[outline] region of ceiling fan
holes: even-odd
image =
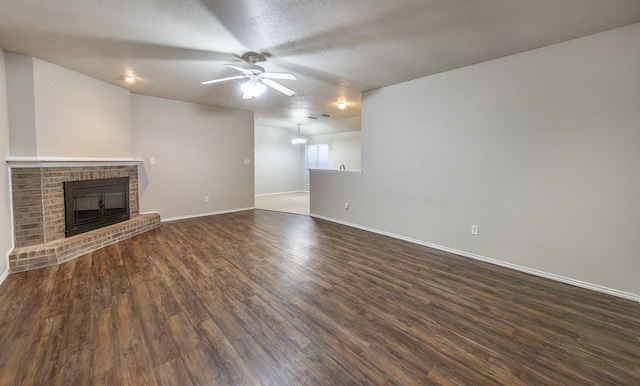
[[[225,81],[239,79],[248,78],[248,81],[242,85],[243,99],[251,99],[260,95],[266,91],[266,85],[288,96],[295,95],[294,91],[272,80],[272,79],[297,80],[296,75],[289,73],[283,73],[265,72],[264,68],[255,63],[266,60],[262,55],[251,52],[246,54],[242,57],[248,64],[243,67],[231,64],[224,64],[226,66],[242,72],[243,75],[234,76],[225,78],[210,80],[201,83],[204,85]]]

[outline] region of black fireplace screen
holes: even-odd
[[[65,234],[67,237],[130,219],[129,204],[129,177],[118,178],[64,182],[65,208]]]

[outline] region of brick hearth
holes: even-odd
[[[160,225],[160,218],[158,214],[139,215],[138,188],[138,174],[137,165],[61,166],[12,167],[11,172],[14,230],[14,244],[16,248],[9,254],[10,272],[24,271],[57,264],[96,250],[105,246],[154,228]],[[65,239],[65,223],[63,182],[110,178],[129,177],[130,220]]]
[[[138,215],[129,220],[67,238],[61,239],[38,245],[16,248],[9,255],[11,273],[30,270],[59,264],[120,241],[150,230],[160,226],[160,217],[158,213]]]

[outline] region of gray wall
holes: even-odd
[[[6,71],[9,76],[7,76],[7,94],[12,97],[8,100],[9,112],[9,126],[13,128],[10,132],[10,140],[11,146],[10,151],[12,156],[37,156],[37,143],[36,136],[34,86],[33,83],[33,57],[11,53],[5,53]]]
[[[102,158],[131,158],[130,94],[127,90],[38,59],[14,54],[8,54],[7,69],[10,80],[8,89],[10,107],[11,155],[16,156]]]
[[[254,169],[253,154],[254,140],[253,113],[171,100],[131,94],[132,126],[132,147],[135,158],[144,158],[144,163],[140,168],[140,212],[158,211],[164,220],[173,219],[254,207]],[[155,158],[155,164],[150,163],[150,158]],[[244,163],[245,159],[251,160],[249,164]],[[209,202],[203,199],[209,195]]]
[[[11,224],[9,206],[9,182],[6,165],[3,161],[0,167],[0,284],[4,279],[8,272],[8,254],[12,248],[12,236],[10,228]],[[5,67],[4,52],[0,47],[0,160],[4,161],[9,155],[9,139],[8,110],[6,76]]]
[[[255,194],[259,195],[298,191],[304,190],[304,146],[295,146],[291,144],[292,132],[282,128],[255,125]]]
[[[362,136],[362,174],[312,172],[311,213],[461,252],[468,256],[491,259],[497,263],[640,300],[640,75],[640,24],[368,92],[363,95]],[[470,225],[479,225],[480,235],[471,236]],[[350,202],[350,210],[344,210],[344,202]]]

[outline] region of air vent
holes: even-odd
[[[317,117],[311,116],[307,117],[310,119],[317,119]]]
[[[326,117],[330,117],[330,115],[328,114],[321,114],[321,116]]]

